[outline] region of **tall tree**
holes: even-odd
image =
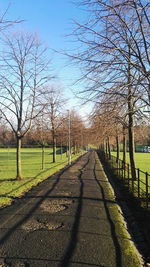
[[[49,135],[49,132],[48,132],[46,120],[45,120],[43,112],[41,112],[40,116],[39,116],[34,120],[34,124],[32,128],[32,132],[29,134],[32,134],[32,137],[35,142],[36,140],[36,143],[40,145],[42,149],[42,154],[41,152],[42,157],[40,158],[42,158],[41,163],[42,169],[44,169],[45,161],[45,146],[47,145],[49,138],[48,139]]]
[[[0,111],[1,115],[6,122],[12,129],[15,134],[17,143],[16,164],[17,171],[16,178],[21,179],[22,178],[21,165],[21,157],[20,152],[22,139],[30,129],[32,124],[33,119],[39,114],[43,107],[39,108],[40,104],[40,89],[50,78],[47,69],[50,61],[46,59],[46,49],[42,45],[36,35],[29,34],[23,33],[16,33],[11,36],[7,37],[5,41],[4,46],[3,56],[1,56],[0,85]]]
[[[48,86],[44,87],[44,94],[45,108],[45,112],[47,115],[47,120],[49,123],[49,124],[52,136],[53,155],[53,162],[56,162],[56,143],[57,131],[60,126],[62,123],[59,119],[59,117],[61,114],[64,108],[65,103],[66,105],[66,100],[63,96],[62,92],[62,88],[59,87],[55,85],[46,85]]]

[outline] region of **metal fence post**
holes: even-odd
[[[123,171],[123,175],[125,181],[126,175],[126,163],[124,161]]]
[[[119,165],[118,161],[116,161],[116,165],[117,173],[117,177],[119,174],[119,169],[118,165]]]
[[[149,200],[148,197],[149,199],[148,194],[148,173],[146,171],[145,175],[146,181],[146,208],[148,208],[148,204]]]
[[[121,179],[121,160],[119,160],[119,176]]]
[[[111,158],[109,161],[109,167],[112,169],[114,169],[114,173],[118,176],[117,177],[125,181],[125,183],[127,186],[129,191],[133,190],[132,191],[133,195],[136,195],[140,201],[141,196],[141,192],[142,188],[141,187],[141,183],[144,184],[144,180],[142,183],[143,177],[141,177],[141,173],[145,174],[145,183],[144,188],[145,186],[144,195],[144,199],[145,207],[148,208],[149,208],[150,200],[150,190],[149,192],[150,184],[149,182],[150,174],[147,173],[149,172],[144,172],[139,169],[140,168],[135,168],[136,176],[137,179],[136,180],[132,178],[131,171],[131,167],[129,163],[127,163],[120,159],[116,160],[117,158],[113,156],[111,156]],[[105,160],[105,162],[108,161],[108,155],[105,153],[102,154],[102,155]]]
[[[110,159],[109,165],[110,163],[110,168],[112,168],[112,159]]]
[[[128,176],[128,189],[129,187],[129,180],[130,172],[130,168],[129,164],[127,164],[128,168],[127,167],[128,174],[127,178]]]
[[[138,198],[140,198],[140,171],[138,167],[137,171],[137,175],[138,181],[137,180],[138,184]]]
[[[124,163],[123,160],[121,166],[122,164],[122,181],[124,178]]]
[[[134,195],[134,179],[132,177],[132,192]]]

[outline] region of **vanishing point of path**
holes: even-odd
[[[15,201],[15,203],[9,207],[0,210],[0,266],[15,267],[24,267],[69,266],[86,267],[90,266],[113,267],[137,267],[141,266],[139,255],[132,242],[129,234],[127,233],[124,221],[106,176],[105,175],[100,162],[95,152],[88,152],[73,164],[67,168],[50,177],[39,185],[35,187],[22,198]]]

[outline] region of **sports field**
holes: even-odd
[[[137,153],[139,152],[135,153],[135,156],[136,168],[140,168],[139,169],[145,172],[148,172],[150,175],[150,153]],[[129,153],[127,153],[127,161],[129,164]],[[122,159],[123,154],[124,153],[120,152],[120,159]],[[114,156],[116,156],[116,152],[112,152],[110,153]]]
[[[5,204],[10,204],[13,200],[15,198],[22,195],[32,187],[36,185],[40,182],[68,164],[68,159],[66,153],[60,154],[60,149],[57,149],[57,162],[52,164],[52,149],[46,148],[44,152],[44,156],[45,160],[44,169],[42,169],[42,152],[41,148],[24,148],[21,150],[22,168],[22,173],[24,178],[20,181],[15,181],[16,171],[16,149],[0,149],[0,206],[7,205]],[[73,161],[82,154],[81,153],[71,157]]]
[[[136,169],[140,169],[139,174],[139,178],[140,182],[139,185],[141,192],[141,193],[145,194],[145,192],[148,192],[150,195],[150,153],[135,153],[135,155]],[[130,165],[129,157],[129,153],[127,153],[127,161]],[[138,186],[138,182],[136,181],[135,180],[134,184],[137,189]],[[110,153],[114,156],[116,156],[116,152],[114,152]],[[120,159],[122,159],[123,153],[120,153]],[[146,171],[149,174],[146,176]],[[136,172],[138,178],[138,173],[136,170]],[[147,177],[148,178],[146,183],[146,177]],[[131,174],[131,169],[130,171],[130,176]],[[136,191],[137,193],[137,190]]]

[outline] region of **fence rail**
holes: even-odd
[[[135,168],[136,174],[136,178],[133,179],[132,176],[131,172],[131,168],[130,164],[127,163],[120,159],[118,161],[117,158],[114,156],[109,156],[105,153],[102,150],[100,153],[100,157],[106,162],[111,170],[113,170],[114,174],[116,175],[118,179],[121,179],[130,192],[132,192],[134,196],[140,200],[141,206],[146,208],[150,208],[150,174],[139,169],[140,168]]]

